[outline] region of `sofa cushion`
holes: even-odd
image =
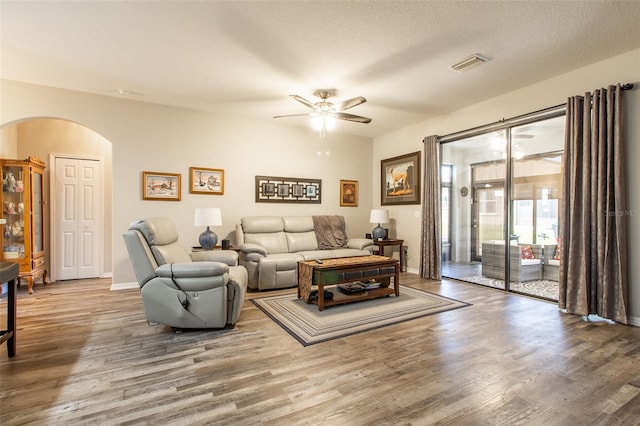
[[[191,262],[192,260],[188,253],[176,242],[164,245],[155,245],[151,247],[152,252],[157,263],[160,265],[168,263],[178,263]]]
[[[286,216],[282,218],[285,231],[295,233],[313,231],[314,229],[314,225],[313,220],[311,216]]]
[[[303,251],[296,253],[302,256],[305,260],[326,259],[346,257],[362,256],[366,256],[371,255],[371,251],[345,248],[338,248],[340,249],[324,250],[319,250]]]
[[[290,252],[296,252],[312,250],[317,250],[318,246],[316,237],[315,232],[312,230],[308,232],[287,232],[286,234],[288,247]]]
[[[335,248],[337,249],[328,250],[332,253],[332,257],[337,258],[345,257],[362,256],[368,256],[372,253],[366,250],[362,250],[346,248]]]
[[[267,253],[271,254],[274,253],[288,253],[288,246],[285,232],[281,231],[282,232],[266,233],[245,234],[245,243],[251,243],[260,245],[266,249]]]
[[[277,254],[271,255],[260,260],[262,268],[271,267],[277,271],[292,270],[296,270],[298,262],[303,260],[302,256],[298,254],[290,253],[281,253]]]
[[[253,233],[273,233],[285,230],[282,217],[278,216],[253,216],[251,217],[245,217],[241,219],[242,227],[244,233],[252,234]]]

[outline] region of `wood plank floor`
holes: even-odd
[[[8,360],[5,345],[0,348],[0,425],[14,425],[217,424],[237,425],[632,425],[640,420],[640,328],[593,321],[561,313],[554,304],[475,285],[453,281],[432,282],[404,272],[401,283],[474,304],[467,307],[304,348],[247,300],[238,325],[232,330],[186,332],[179,335],[162,326],[149,326],[144,319],[138,290],[110,291],[111,280],[79,280],[36,286],[32,296],[22,287],[19,294],[17,357]],[[6,299],[2,300],[0,313],[6,318]]]

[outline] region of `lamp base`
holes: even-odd
[[[372,229],[372,238],[375,240],[385,239],[386,237],[386,233],[385,229],[380,226],[380,224],[377,224],[379,225]]]
[[[206,230],[200,234],[199,239],[200,246],[205,250],[213,250],[217,243],[218,239],[217,235],[212,231],[210,229],[208,225]]]

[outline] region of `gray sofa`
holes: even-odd
[[[545,258],[544,265],[544,279],[551,281],[559,281],[559,274],[560,260],[554,259],[554,256],[556,252],[557,245],[545,245],[544,258]]]
[[[237,322],[243,305],[247,286],[247,273],[244,267],[238,265],[238,254],[231,250],[208,251],[188,253],[178,242],[178,234],[174,224],[169,219],[157,217],[134,221],[123,235],[133,268],[140,287],[145,316],[148,322],[163,324],[179,329],[196,328],[230,328]]]
[[[518,245],[512,244],[509,251],[510,255],[510,278],[511,282],[524,282],[528,281],[541,280],[543,276],[542,249],[542,245],[526,244],[522,244]],[[482,275],[486,277],[505,280],[505,247],[503,241],[487,241],[482,243]],[[530,246],[534,255],[534,259],[521,259],[521,247]]]
[[[349,239],[347,235],[343,216],[314,216],[295,216],[254,216],[241,218],[241,223],[236,225],[236,244],[239,250],[239,263],[248,271],[248,288],[258,290],[288,288],[297,286],[297,265],[298,261],[369,255],[373,253],[373,241],[365,238]],[[318,237],[313,223],[318,223],[318,218],[325,219],[331,222],[333,231],[328,231]],[[323,237],[327,233],[329,241]]]

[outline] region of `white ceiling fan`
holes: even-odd
[[[289,95],[294,99],[313,110],[313,112],[302,114],[276,115],[272,118],[278,118],[300,116],[307,116],[315,118],[322,122],[325,127],[329,121],[337,119],[354,122],[363,123],[370,123],[373,119],[366,117],[343,112],[367,101],[361,96],[346,100],[337,104],[328,101],[328,98],[335,96],[336,92],[334,89],[319,89],[314,92],[314,96],[318,97],[322,100],[314,103],[298,95]]]

